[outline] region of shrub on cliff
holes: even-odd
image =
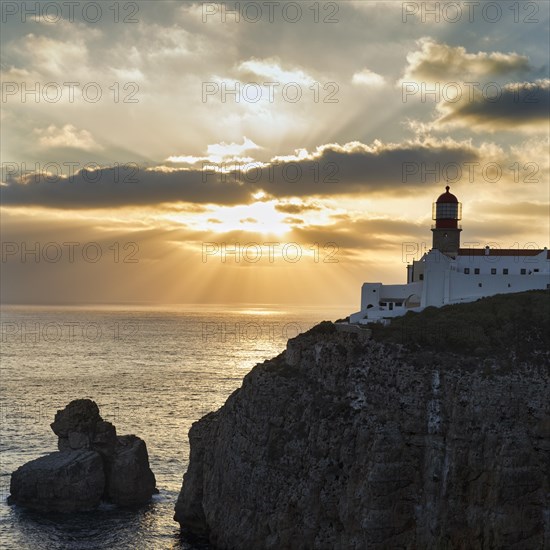
[[[481,299],[471,303],[450,305],[439,308],[429,307],[419,313],[409,312],[405,316],[394,319],[389,326],[371,325],[375,340],[401,343],[412,349],[425,348],[474,356],[502,355],[522,360],[537,354],[550,352],[550,292],[541,290],[512,294],[503,294]]]

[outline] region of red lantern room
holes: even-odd
[[[433,212],[432,216],[436,223],[432,225],[433,241],[432,247],[449,256],[454,257],[457,255],[460,247],[460,233],[462,230],[458,222],[461,218],[462,212],[462,206],[454,195],[449,192],[450,188],[448,185],[445,193],[441,194],[433,205]]]
[[[462,205],[458,201],[457,197],[449,192],[450,187],[446,186],[446,192],[440,195],[434,204],[433,202],[432,219],[436,221],[435,228],[458,228],[458,221],[461,220],[462,210]]]

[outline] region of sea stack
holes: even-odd
[[[12,475],[8,502],[43,512],[69,512],[93,510],[104,500],[120,506],[135,506],[147,503],[156,492],[154,475],[150,468],[145,442],[135,435],[117,436],[115,426],[101,418],[97,404],[88,398],[71,401],[64,409],[57,412],[51,428],[58,437],[58,451],[32,461],[18,468]]]

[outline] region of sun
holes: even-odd
[[[275,207],[278,201],[273,200],[271,201],[259,201],[246,205],[240,205],[228,207],[222,206],[218,206],[208,210],[207,214],[201,215],[201,219],[197,221],[200,229],[212,231],[219,233],[225,233],[233,231],[246,231],[257,234],[281,236],[291,231],[290,227],[285,221],[287,214],[278,211]]]

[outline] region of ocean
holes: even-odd
[[[187,433],[192,423],[222,405],[254,365],[279,354],[285,347],[286,341],[323,320],[334,320],[349,313],[345,308],[306,308],[205,306],[137,307],[49,307],[3,306],[1,315],[2,343],[0,374],[0,547],[19,550],[158,549],[203,549],[209,546],[180,538],[179,525],[173,521],[174,506],[188,462],[189,448]],[[95,512],[47,516],[6,505],[11,472],[26,462],[57,449],[57,438],[49,426],[57,411],[76,398],[91,398],[98,404],[103,418],[113,423],[119,435],[134,434],[146,440],[151,468],[156,476],[158,493],[150,504],[137,511],[129,511],[105,505]]]

